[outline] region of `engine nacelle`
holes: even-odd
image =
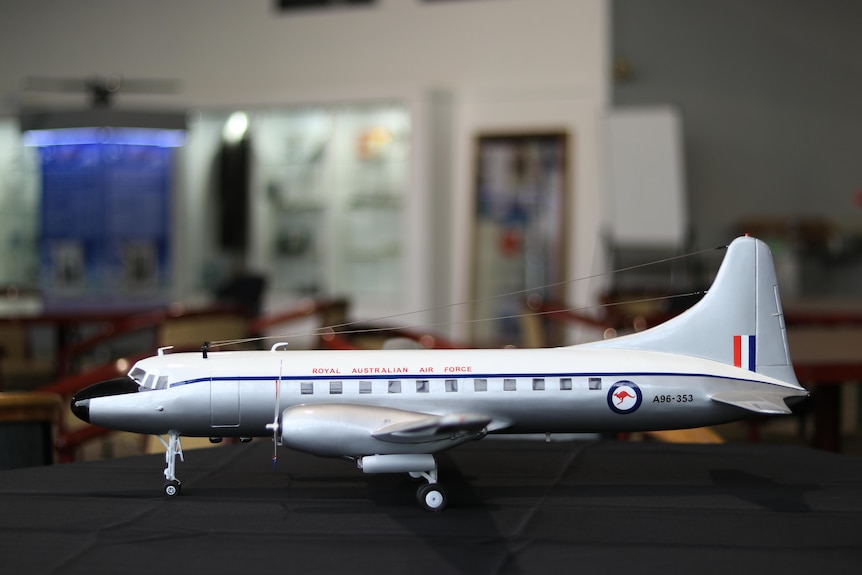
[[[375,455],[363,457],[358,460],[358,467],[365,473],[410,473],[429,472],[437,467],[434,457],[429,454],[390,454],[388,455]]]
[[[408,443],[396,443],[375,438],[372,434],[383,426],[412,421],[421,418],[422,414],[384,407],[364,406],[349,404],[307,404],[289,407],[283,411],[281,419],[281,432],[282,444],[290,448],[321,456],[332,457],[357,457],[370,454],[395,454],[410,453],[416,450],[416,445]]]

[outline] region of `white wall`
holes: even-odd
[[[862,236],[862,211],[853,198],[862,181],[859,132],[862,121],[862,33],[862,3],[842,0],[810,0],[691,2],[676,0],[615,0],[613,9],[614,49],[617,56],[627,58],[634,72],[628,80],[615,83],[613,97],[616,106],[648,106],[671,101],[681,112],[685,139],[686,176],[693,249],[725,244],[740,232],[762,233],[784,221],[786,233],[770,232],[774,255],[783,250],[790,259],[801,255],[803,297],[858,297],[862,265],[862,251],[853,248]],[[809,222],[818,225],[825,221],[831,226],[828,249],[799,243],[799,228]],[[759,220],[761,232],[749,227]]]
[[[71,3],[46,0],[4,0],[0,5],[0,93],[9,112],[9,95],[17,91],[19,81],[28,75],[71,76],[118,73],[131,77],[177,78],[182,81],[182,93],[157,100],[199,106],[218,106],[366,95],[375,96],[393,86],[448,86],[465,81],[505,80],[520,84],[548,78],[571,81],[587,87],[595,97],[604,98],[604,70],[606,0],[483,0],[431,3],[415,0],[380,0],[376,6],[313,11],[286,16],[274,12],[273,0],[79,0]]]
[[[426,241],[433,241],[434,226],[455,224],[449,259],[456,265],[449,267],[452,302],[466,299],[469,289],[469,245],[472,202],[472,141],[478,132],[563,128],[568,131],[572,145],[570,168],[571,183],[569,277],[580,277],[597,272],[598,236],[601,219],[601,119],[608,101],[608,0],[482,0],[430,3],[418,0],[379,0],[376,6],[313,11],[287,16],[275,13],[272,0],[79,0],[73,3],[44,0],[3,0],[0,11],[0,115],[14,115],[21,100],[18,84],[26,76],[77,77],[118,73],[130,78],[175,78],[181,81],[181,92],[166,96],[119,95],[119,106],[141,104],[207,109],[397,97],[420,109],[431,92],[451,95],[453,128],[437,131],[451,134],[451,160],[427,158],[442,147],[427,142],[427,134],[416,134],[418,189],[430,202],[446,204],[451,220],[429,225]],[[82,105],[84,97],[26,94],[27,103],[38,105],[60,102]],[[579,282],[569,290],[573,303],[585,303],[589,288]],[[428,173],[431,165],[451,165],[451,177],[443,179]],[[417,129],[435,113],[422,114]],[[449,190],[436,189],[450,179]]]

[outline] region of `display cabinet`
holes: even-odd
[[[259,112],[253,116],[251,131],[254,161],[253,175],[253,258],[269,275],[271,290],[285,297],[329,295],[349,298],[355,307],[396,308],[405,293],[404,268],[405,202],[409,185],[411,128],[409,111],[399,104],[368,104]]]
[[[0,288],[13,286],[17,289],[38,287],[38,267],[37,248],[38,244],[37,227],[39,205],[37,156],[32,149],[23,146],[17,122],[12,119],[0,120]]]

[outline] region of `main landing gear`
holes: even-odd
[[[448,501],[448,495],[444,487],[437,482],[438,476],[436,461],[432,470],[417,472],[409,472],[410,477],[416,479],[425,479],[428,483],[420,486],[417,491],[417,501],[421,507],[427,511],[440,511],[444,509]]]
[[[379,454],[357,458],[357,465],[365,473],[373,474],[380,473],[398,473],[405,472],[415,479],[423,479],[428,482],[417,489],[417,500],[421,507],[428,511],[441,511],[446,507],[448,497],[446,491],[438,482],[438,469],[436,461],[432,454]]]
[[[184,460],[179,434],[173,431],[169,433],[169,440],[165,441],[161,436],[157,436],[159,440],[166,448],[166,466],[164,473],[166,481],[164,485],[164,494],[172,497],[181,494],[181,483],[176,477],[175,471],[176,467],[176,456],[178,455],[181,461]]]

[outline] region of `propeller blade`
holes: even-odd
[[[278,446],[278,435],[279,429],[278,420],[278,416],[280,404],[280,384],[282,377],[282,372],[283,362],[280,362],[280,369],[278,378],[276,382],[274,416],[273,421],[271,425],[273,433],[273,455],[272,459],[273,465],[273,471],[276,471],[277,466]]]

